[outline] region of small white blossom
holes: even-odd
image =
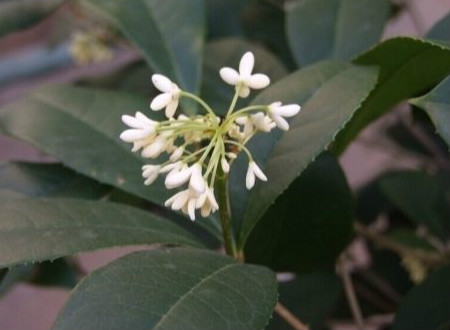
[[[192,173],[192,168],[188,167],[187,164],[183,164],[179,166],[178,166],[173,169],[167,174],[165,182],[165,186],[169,189],[173,189],[174,188],[179,187],[189,181],[190,178]]]
[[[230,166],[225,157],[222,157],[221,162],[221,166],[224,173],[229,173],[230,167]]]
[[[206,183],[202,175],[202,165],[199,163],[195,163],[191,168],[191,174],[189,184],[190,189],[200,194],[204,192],[206,188]]]
[[[210,213],[215,211],[219,209],[219,206],[215,198],[214,193],[212,189],[208,187],[196,200],[196,209],[200,209],[202,217],[206,217],[210,215]]]
[[[227,67],[222,68],[220,71],[220,75],[225,82],[231,85],[236,86],[236,91],[238,91],[240,97],[245,98],[249,95],[251,89],[261,89],[266,87],[270,84],[270,80],[268,76],[264,74],[256,73],[258,74],[252,74],[254,66],[254,56],[252,52],[248,52],[243,55],[240,61],[239,68],[239,73],[234,69]]]
[[[259,130],[265,132],[270,132],[276,125],[270,118],[269,116],[265,115],[261,112],[257,112],[259,113],[254,114],[251,116],[251,120],[254,126]]]
[[[157,165],[144,165],[142,168],[143,174],[142,172],[142,176],[146,179],[144,182],[145,185],[149,185],[151,184],[157,179],[161,166]]]
[[[246,176],[246,186],[249,191],[254,186],[255,182],[255,176],[259,178],[259,179],[263,181],[267,181],[267,178],[260,168],[257,165],[254,161],[250,161],[249,164]]]
[[[179,100],[180,90],[177,85],[164,76],[159,74],[153,74],[152,79],[153,83],[157,89],[161,91],[162,93],[155,97],[152,102],[150,106],[152,110],[157,111],[162,110],[164,107],[167,118],[173,118],[174,115],[178,106]]]
[[[286,131],[289,130],[289,125],[287,121],[282,117],[291,117],[295,116],[300,112],[301,108],[298,104],[291,104],[283,106],[281,102],[275,102],[271,104],[270,103],[268,112],[270,116],[279,128]]]
[[[150,119],[144,115],[140,112],[136,112],[135,117],[127,115],[122,115],[122,121],[132,129],[128,129],[121,133],[120,137],[123,141],[128,142],[138,142],[146,139],[153,136],[158,123]]]
[[[172,153],[170,157],[170,161],[175,162],[179,160],[182,156],[184,152],[184,147],[182,146],[177,148],[172,152]]]

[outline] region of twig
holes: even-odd
[[[342,256],[338,263],[338,271],[341,277],[344,287],[345,294],[347,298],[352,315],[359,330],[365,330],[363,316],[356,296],[354,287],[351,278],[350,274],[345,264],[345,260],[343,256]]]
[[[411,248],[406,246],[387,237],[374,232],[370,230],[366,227],[359,223],[355,223],[354,228],[357,233],[372,241],[376,244],[383,248],[393,251],[402,256],[410,256],[419,259],[426,264],[430,266],[434,266],[441,265],[448,262],[448,258],[444,255],[438,253],[432,252],[428,252],[423,250]]]
[[[279,301],[275,307],[275,312],[283,319],[293,328],[296,330],[309,330],[309,327],[301,321],[292,313],[285,307],[280,303],[279,304]]]
[[[380,291],[385,297],[389,299],[393,302],[397,304],[399,303],[402,297],[401,296],[393,287],[377,274],[370,270],[366,270],[364,271],[359,273],[362,278],[368,282],[374,287]]]

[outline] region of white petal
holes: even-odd
[[[177,194],[177,199],[176,197],[172,204],[172,210],[180,210],[188,202],[189,198],[189,191],[187,190],[183,190],[185,191],[182,191]]]
[[[185,167],[178,171],[173,171],[169,173],[166,177],[165,182],[165,184],[168,189],[172,189],[180,186],[187,182],[191,176],[192,169]]]
[[[139,121],[147,123],[149,125],[156,125],[157,123],[157,122],[150,119],[142,113],[138,111],[135,115],[136,119],[140,120]]]
[[[239,67],[239,71],[240,75],[245,77],[250,76],[254,66],[254,57],[252,53],[250,52],[248,52],[244,54],[240,61]]]
[[[143,177],[146,178],[148,177],[159,173],[160,166],[158,165],[144,165],[142,168],[143,173],[142,174]]]
[[[141,156],[145,158],[155,158],[159,156],[164,150],[167,140],[163,137],[160,136],[154,140],[151,144],[143,149],[141,153]]]
[[[159,171],[159,173],[166,173],[171,171],[176,168],[181,168],[182,163],[181,162],[177,162],[175,163],[170,163],[162,167]]]
[[[254,74],[247,79],[247,83],[251,89],[261,89],[266,87],[270,84],[270,80],[268,76],[263,74]]]
[[[190,178],[189,187],[195,192],[200,194],[204,192],[206,188],[206,184],[204,179],[203,178],[202,173],[202,169],[201,164],[197,163],[191,167],[191,169],[192,173]]]
[[[207,198],[207,193],[206,191],[200,195],[196,200],[196,208],[198,209],[202,207],[205,203]]]
[[[166,107],[172,100],[172,95],[169,93],[162,93],[164,94],[160,94],[154,98],[150,105],[150,108],[155,111],[158,111]]]
[[[209,201],[212,205],[213,209],[218,210],[219,208],[219,206],[215,198],[213,190],[208,188],[206,192]]]
[[[173,118],[174,115],[177,109],[179,101],[177,100],[179,99],[172,99],[167,105],[166,109],[165,110],[165,114],[168,119]]]
[[[144,185],[150,185],[157,179],[158,175],[157,173],[155,174],[154,174],[150,176],[149,175],[145,181],[144,180]]]
[[[170,157],[170,161],[175,162],[179,160],[182,156],[184,152],[184,147],[177,147],[173,152]]]
[[[208,217],[210,214],[212,210],[212,205],[208,203],[205,203],[201,209],[201,216],[204,217]]]
[[[292,117],[296,115],[300,112],[301,108],[299,105],[295,104],[291,104],[289,105],[279,106],[275,108],[272,111],[276,114],[285,117]]]
[[[152,77],[152,81],[156,88],[161,91],[165,93],[169,93],[172,91],[173,87],[171,80],[164,76],[159,74],[154,74]]]
[[[136,118],[132,116],[127,115],[123,115],[121,118],[123,123],[133,128],[142,128],[146,126],[146,125]]]
[[[191,220],[194,221],[195,219],[195,208],[196,200],[194,199],[190,199],[188,203],[188,213]]]
[[[126,142],[132,142],[143,139],[151,135],[152,131],[149,129],[128,129],[121,133],[120,138],[121,139]]]
[[[221,160],[221,166],[224,173],[229,173],[230,168],[229,164],[225,158],[223,157]]]
[[[180,193],[178,193],[174,195],[165,201],[164,205],[167,207],[171,206]]]
[[[276,124],[279,128],[285,131],[288,131],[289,129],[289,125],[287,121],[282,117],[278,115],[272,115],[272,118]]]
[[[252,189],[255,183],[255,175],[253,170],[251,166],[250,165],[252,163],[250,163],[248,168],[246,176],[246,187],[248,190]]]
[[[245,98],[249,96],[250,92],[250,88],[246,85],[241,85],[240,89],[239,90],[239,95],[241,98]]]
[[[233,85],[237,85],[239,81],[239,73],[235,70],[231,68],[227,67],[225,67],[220,70],[220,75],[223,80],[228,84]]]
[[[244,116],[239,117],[235,119],[235,122],[240,125],[245,125],[249,119],[248,120],[248,116],[244,115]]]
[[[252,167],[252,169],[255,174],[259,179],[263,181],[267,181],[267,177],[266,176],[258,166],[255,162],[251,162],[249,165],[249,167]]]

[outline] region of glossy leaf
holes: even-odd
[[[159,243],[163,244],[200,245],[193,236],[168,220],[137,209],[113,203],[84,201],[75,199],[64,199],[28,200],[12,200],[0,205],[0,267],[9,267],[17,264],[55,259],[59,257],[108,247]]]
[[[426,37],[427,39],[440,40],[450,42],[450,13],[443,18],[434,25],[427,34]]]
[[[325,59],[337,59],[348,60],[368,48],[379,40],[389,15],[390,4],[389,0],[306,0],[296,3],[288,9],[287,14],[286,32],[293,56],[299,65],[304,66]]]
[[[133,115],[137,111],[141,111],[150,117],[160,118],[161,114],[148,110],[149,104],[144,98],[130,94],[70,87],[52,87],[39,90],[4,108],[0,114],[0,130],[4,133],[28,142],[47,153],[56,157],[65,165],[81,173],[98,181],[112,185],[162,206],[165,200],[174,192],[166,189],[161,178],[148,187],[143,184],[141,168],[146,162],[138,153],[132,153],[130,145],[122,142],[118,136],[126,127],[120,119],[123,114]],[[217,223],[208,218],[196,222],[206,228],[216,236],[221,236]]]
[[[130,40],[139,48],[147,62],[153,71],[167,76],[175,81],[184,89],[195,92],[199,89],[200,85],[205,23],[205,15],[204,2],[200,0],[130,0],[126,1],[114,0],[82,0],[82,3],[86,4],[88,9],[93,9],[106,17],[113,24]]]
[[[350,241],[353,232],[352,228],[355,216],[352,194],[346,180],[345,176],[336,160],[329,154],[325,153],[320,156],[312,163],[308,167],[269,208],[250,234],[244,249],[247,262],[265,265],[279,271],[309,272],[319,269],[334,269],[336,259]]]
[[[450,148],[450,92],[450,75],[438,85],[429,93],[421,97],[410,100],[410,103],[423,109],[428,114],[436,128],[437,131]]]
[[[342,128],[369,93],[375,84],[377,75],[376,69],[359,67],[348,64],[338,63],[323,63],[299,71],[281,80],[259,96],[253,103],[258,104],[270,103],[274,100],[279,100],[285,103],[299,103],[302,107],[302,112],[291,121],[291,127],[276,143],[276,135],[269,135],[268,140],[255,140],[255,144],[264,142],[262,150],[255,155],[256,160],[263,163],[270,153],[270,157],[265,165],[264,170],[269,180],[269,184],[259,184],[252,190],[240,233],[240,247],[244,245],[249,234],[270,206],[278,198],[312,161],[317,156],[333,141],[335,135]],[[245,171],[240,171],[240,175],[245,175]]]
[[[102,197],[109,191],[108,187],[81,175],[59,164],[30,163],[22,162],[12,162],[10,163],[0,164],[0,189],[4,189],[33,198],[42,197],[69,197],[89,199],[96,199]]]
[[[391,203],[393,204],[409,218],[418,225],[423,225],[427,227],[431,234],[446,241],[450,238],[450,206],[446,197],[450,192],[450,176],[444,172],[431,176],[421,172],[406,171],[388,175],[380,180],[379,184],[382,191]]]
[[[43,19],[58,7],[65,0],[41,0],[37,1],[33,0],[15,0],[11,1],[6,1],[0,2],[0,37],[8,33],[29,27]]]
[[[295,277],[294,279],[279,283],[279,301],[303,322],[313,329],[319,329],[324,322],[326,318],[330,315],[342,294],[342,289],[340,279],[332,272],[316,272]],[[275,313],[274,317],[266,330],[290,330],[293,328],[288,324]]]
[[[411,290],[401,303],[395,318],[392,330],[398,330],[422,329],[437,330],[441,330],[448,329],[450,322],[450,267],[446,266],[430,275],[423,283]]]
[[[269,321],[277,299],[277,286],[274,274],[266,268],[242,264],[233,259],[206,250],[186,249],[167,249],[161,250],[139,252],[125,256],[94,272],[85,278],[76,288],[68,302],[58,316],[53,329],[82,329],[86,328],[105,329],[173,329],[231,330],[238,329],[255,330],[263,329]]]
[[[438,83],[450,73],[450,48],[442,44],[423,40],[404,37],[400,37],[385,41],[374,48],[358,57],[354,62],[361,65],[378,66],[380,70],[378,84],[369,97],[358,110],[344,129],[337,137],[333,148],[336,153],[341,153],[345,148],[359,133],[365,127],[384,114],[400,101],[413,97]]]
[[[286,70],[281,62],[273,55],[261,47],[237,38],[229,38],[207,44],[205,51],[204,75],[202,89],[202,96],[207,103],[212,107],[217,114],[225,115],[229,107],[234,94],[234,88],[223,81],[219,74],[220,69],[225,66],[229,67],[238,68],[239,62],[243,54],[248,51],[253,51],[255,58],[255,65],[254,72],[262,72],[268,75],[273,83],[286,75]],[[249,98],[239,100],[238,107],[247,106],[256,94],[254,91]]]

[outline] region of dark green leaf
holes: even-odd
[[[205,26],[205,15],[204,2],[200,0],[130,0],[126,1],[114,0],[80,0],[85,4],[104,15],[128,38],[140,49],[149,65],[154,71],[167,76],[178,83],[180,87],[195,93],[200,87],[201,71]]]
[[[450,76],[444,80],[429,93],[421,97],[410,100],[410,103],[419,107],[426,111],[429,116],[436,127],[438,134],[440,135],[450,148],[450,91]]]
[[[33,198],[40,197],[69,197],[89,199],[96,199],[102,197],[109,191],[108,187],[85,177],[59,164],[46,164],[18,162],[10,163],[0,164],[0,189],[4,189]]]
[[[167,220],[137,209],[113,203],[84,201],[73,199],[51,199],[49,200],[12,200],[0,206],[0,267],[8,267],[16,264],[55,259],[59,257],[108,247],[157,243],[166,244],[199,245],[195,238],[183,229]]]
[[[389,15],[390,4],[389,0],[306,0],[297,3],[288,9],[286,29],[289,43],[294,57],[299,65],[304,66],[325,59],[341,59],[348,60],[378,41]]]
[[[27,28],[43,19],[65,1],[63,0],[8,0],[0,3],[0,37],[8,33]]]
[[[286,282],[279,282],[279,301],[295,315],[306,324],[315,329],[320,327],[333,310],[342,292],[341,284],[339,279],[333,272],[316,272],[299,276]],[[292,330],[292,327],[289,325],[275,313],[274,317],[267,329],[280,330]]]
[[[37,264],[29,281],[31,283],[35,285],[46,286],[56,286],[70,289],[74,287],[78,282],[76,269],[75,269],[73,264],[69,263],[66,259],[60,258],[53,261],[47,261]]]
[[[268,184],[259,184],[252,190],[242,226],[239,235],[241,248],[245,243],[247,237],[270,206],[288,187],[301,173],[314,158],[318,155],[332,142],[335,135],[342,128],[369,93],[375,84],[377,75],[377,71],[373,68],[366,68],[340,63],[322,63],[297,72],[283,79],[261,94],[253,103],[258,104],[267,104],[277,100],[287,103],[298,103],[303,107],[302,112],[291,121],[291,129],[282,136],[273,148],[277,135],[268,135],[265,141],[255,139],[255,144],[263,142],[263,147],[254,155],[257,162],[263,163],[272,149],[271,155],[265,166],[264,170],[269,180]],[[236,180],[235,187],[239,184],[242,188],[244,180]],[[245,176],[245,171],[240,170],[236,176]],[[236,197],[240,197],[242,202],[245,198],[237,192]]]
[[[202,96],[207,103],[214,109],[217,114],[225,115],[233,97],[234,93],[234,88],[223,81],[220,77],[219,72],[222,67],[238,67],[239,61],[243,54],[248,51],[252,51],[255,56],[255,67],[254,72],[263,72],[269,76],[273,83],[286,75],[286,70],[277,58],[260,46],[256,46],[240,39],[233,38],[212,42],[207,45],[205,51],[204,75],[202,89]],[[241,99],[238,105],[245,106],[249,104],[253,97],[250,97],[245,99]]]
[[[441,238],[444,242],[450,238],[450,206],[447,199],[450,195],[450,177],[443,173],[432,176],[420,172],[406,171],[391,174],[381,179],[379,184],[382,191],[391,203],[395,205],[400,210],[410,219],[418,225],[423,225],[427,227],[432,235]]]
[[[58,316],[53,329],[128,329],[233,330],[239,329],[252,330],[263,329],[270,318],[277,299],[277,286],[274,274],[266,268],[238,263],[236,260],[206,250],[186,249],[168,249],[139,252],[125,256],[94,272],[82,281]]]
[[[450,267],[447,266],[437,271],[429,276],[423,283],[411,290],[409,294],[405,297],[400,306],[396,315],[392,330],[399,330],[423,329],[432,330],[441,330],[448,329],[450,325]]]
[[[358,134],[362,129],[385,113],[400,101],[410,98],[437,84],[450,73],[450,48],[439,44],[423,40],[404,37],[400,37],[386,41],[359,57],[353,62],[357,64],[381,67],[378,84],[369,97],[358,110],[344,129],[338,134],[333,148],[336,153],[341,153],[345,148]]]
[[[159,179],[150,186],[144,186],[140,168],[145,164],[145,160],[136,153],[131,152],[130,145],[122,142],[118,136],[126,127],[120,119],[123,114],[133,114],[137,111],[142,111],[150,117],[156,116],[155,112],[148,110],[149,104],[144,98],[129,94],[69,87],[52,87],[39,90],[6,107],[0,114],[0,128],[4,133],[26,141],[49,154],[55,156],[65,165],[85,175],[101,182],[112,185],[160,205],[173,193],[165,188],[163,180]],[[210,219],[202,219],[197,222],[217,236],[221,236],[216,223]]]
[[[450,42],[450,13],[443,18],[435,24],[427,34],[426,37],[427,39],[440,40]]]
[[[352,195],[342,171],[334,157],[329,154],[323,154],[308,167],[270,207],[251,233],[245,246],[245,257],[248,262],[266,265],[278,271],[308,272],[314,270],[327,268],[334,269],[335,261],[345,246],[349,243],[352,233],[352,226],[354,219],[354,205]]]

